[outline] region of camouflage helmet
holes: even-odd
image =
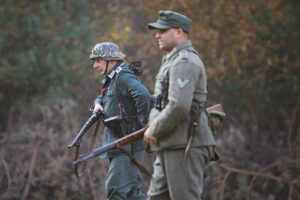
[[[103,58],[103,59],[108,61],[113,60],[123,60],[126,56],[126,55],[122,53],[118,45],[115,44],[110,42],[102,42],[104,43],[99,43],[95,45],[93,49],[91,50],[90,59]]]

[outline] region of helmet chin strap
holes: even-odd
[[[104,74],[105,76],[108,70],[109,61],[106,60],[106,66]]]

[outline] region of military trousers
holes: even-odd
[[[208,163],[212,154],[214,148],[208,147],[202,147],[200,148],[191,148],[187,158],[184,163],[184,155],[185,149],[167,150],[157,152],[156,159],[154,163],[154,171],[152,176],[150,186],[148,192],[149,200],[201,200],[203,189],[203,182],[204,168]]]
[[[107,200],[146,200],[146,196],[142,191],[141,176],[140,172],[128,156],[124,154],[120,154],[120,155],[110,158],[110,164],[105,184],[105,188],[107,195]],[[135,153],[135,157],[138,162],[142,160],[143,151],[139,151]]]

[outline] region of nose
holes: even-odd
[[[160,33],[158,31],[155,35],[156,40],[157,39],[160,38]]]
[[[97,69],[97,62],[95,61],[93,65],[94,70],[96,67]]]

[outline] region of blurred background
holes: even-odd
[[[75,177],[71,163],[74,155],[74,151],[67,151],[67,146],[91,114],[89,110],[92,106],[94,98],[99,94],[100,76],[92,69],[92,63],[89,59],[90,50],[98,42],[111,41],[117,43],[127,55],[126,62],[139,60],[143,62],[145,69],[142,76],[143,83],[153,92],[155,76],[159,69],[162,53],[159,49],[154,38],[154,32],[148,31],[146,25],[158,19],[158,10],[172,10],[180,12],[192,18],[194,22],[190,36],[207,68],[209,87],[208,106],[218,103],[223,104],[227,117],[217,138],[220,160],[209,165],[205,178],[204,200],[300,200],[300,126],[300,1],[296,0],[169,0],[89,0],[49,0],[45,1],[31,0],[0,0],[0,7],[0,200],[60,200],[105,199],[104,182],[108,164],[106,160],[91,159],[81,179]],[[149,170],[152,170],[153,154],[147,154],[144,162]],[[85,153],[92,134],[87,134],[82,145],[82,153]],[[149,177],[143,177],[144,191],[149,187]],[[101,130],[99,133],[95,147],[101,144]]]

